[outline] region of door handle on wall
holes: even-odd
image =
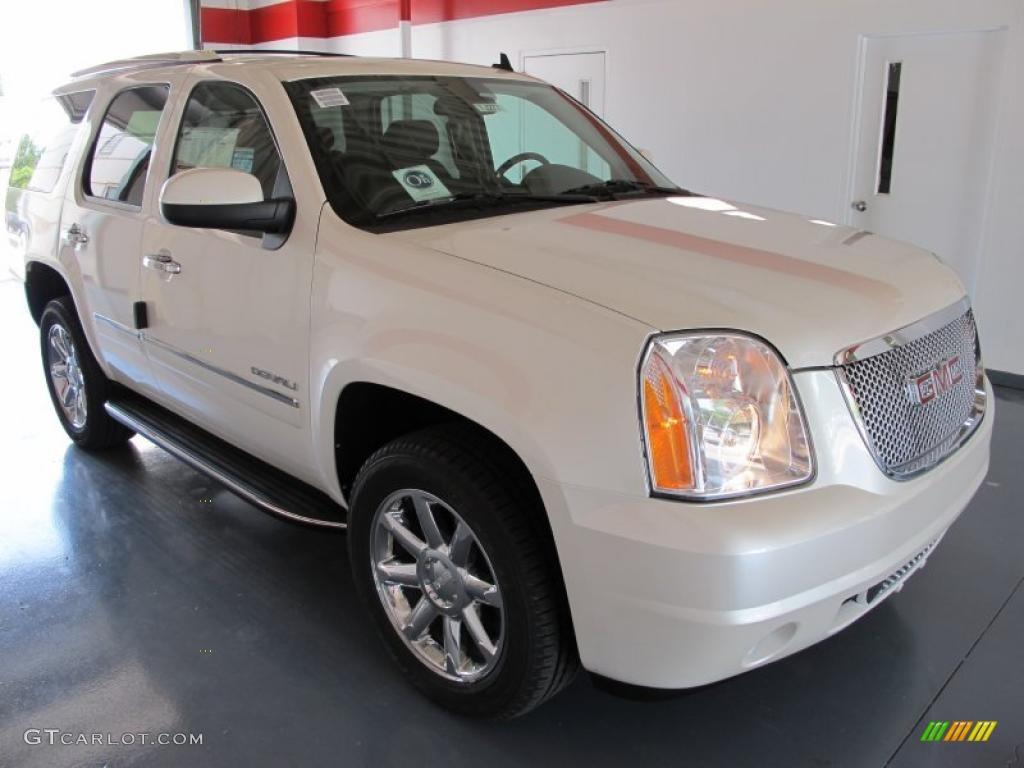
[[[86,233],[77,223],[73,223],[63,232],[63,239],[66,244],[75,248],[82,246],[88,243],[89,239]]]
[[[163,252],[155,254],[149,254],[144,256],[142,262],[145,267],[173,275],[181,272],[181,266],[179,262],[174,261],[169,253]]]

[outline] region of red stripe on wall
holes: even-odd
[[[250,45],[292,37],[334,37],[395,28],[400,17],[400,0],[327,0],[321,3],[310,0],[286,0],[281,3],[249,10],[201,7],[201,37],[203,41]],[[412,5],[412,20],[414,24],[434,23],[524,11],[601,2],[606,0],[413,0]]]
[[[510,13],[600,2],[604,0],[416,0],[413,4],[413,23],[430,23]]]
[[[253,43],[250,23],[249,12],[230,9],[207,7],[201,7],[200,12],[200,39],[204,42],[212,42],[248,45]]]
[[[287,2],[259,8],[249,12],[252,31],[252,43],[298,36],[300,28],[298,18],[304,7],[310,3],[296,2]]]
[[[325,4],[327,8],[327,37],[335,37],[392,28],[396,28],[400,17],[399,0],[329,0]],[[424,0],[417,0],[413,3],[412,11],[413,23],[417,23],[418,7]]]

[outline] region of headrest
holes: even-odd
[[[426,161],[438,152],[440,140],[436,126],[428,120],[399,120],[391,123],[383,135],[383,147],[385,151],[399,161],[410,165]]]
[[[334,133],[330,127],[322,126],[314,128],[314,133],[322,148],[330,152],[333,149],[335,141]]]

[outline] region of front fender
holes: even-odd
[[[332,495],[343,500],[335,467],[334,416],[341,391],[356,381],[378,384],[416,395],[462,415],[494,433],[514,449],[535,478],[645,495],[637,419],[636,364],[651,327],[592,303],[508,273],[411,244],[396,237],[363,233],[341,222],[328,207],[323,214],[313,281],[310,356],[310,391],[319,393],[310,418],[319,472]]]

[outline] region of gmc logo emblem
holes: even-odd
[[[907,387],[908,395],[912,403],[919,405],[925,405],[951,389],[963,379],[961,357],[957,355],[940,361],[931,369],[923,373],[910,377],[907,381]]]

